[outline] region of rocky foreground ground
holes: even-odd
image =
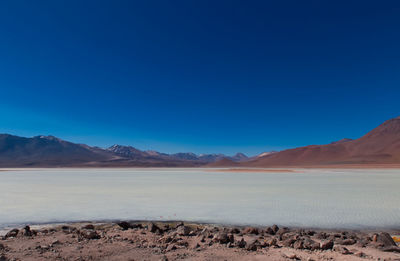
[[[178,222],[159,223],[147,222],[121,222],[117,223],[73,223],[75,224],[45,226],[35,229],[28,227],[10,230],[0,241],[0,261],[39,260],[165,260],[309,260],[400,260],[400,249],[395,241],[399,238],[393,237],[388,233],[361,232],[353,231],[328,231],[297,229],[274,226],[261,228],[251,227],[236,227],[218,226],[206,224],[193,224]]]

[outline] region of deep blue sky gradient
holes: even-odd
[[[198,153],[221,152],[231,154],[240,151],[250,154],[311,144],[323,144],[346,137],[356,138],[388,119],[400,115],[400,1],[394,1],[125,1],[13,1],[0,1],[0,132],[27,136],[50,134],[72,141],[105,147],[117,143],[166,152],[191,151]]]

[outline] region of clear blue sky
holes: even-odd
[[[240,151],[250,154],[310,144],[323,144],[346,137],[356,138],[388,119],[400,115],[400,1],[186,1],[73,1],[10,1],[0,1],[0,132],[26,136],[49,134],[65,139],[104,147],[117,143],[166,152],[191,151],[198,153],[220,152],[230,154]]]

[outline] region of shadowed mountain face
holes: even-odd
[[[400,163],[400,117],[387,121],[362,137],[356,140],[344,139],[340,141],[325,145],[314,145],[287,150],[257,158],[257,159],[243,163],[243,166],[259,167],[280,166],[311,166],[326,165],[349,164],[396,164]]]
[[[9,167],[49,166],[60,166],[79,165],[83,163],[95,162],[107,160],[111,160],[114,156],[98,148],[94,148],[84,145],[76,144],[61,140],[52,136],[38,136],[31,138],[27,138],[4,134],[0,134],[0,166]]]
[[[193,153],[185,153],[167,154],[154,151],[142,151],[130,146],[114,145],[106,149],[92,147],[82,144],[77,144],[65,141],[52,136],[38,136],[31,138],[20,137],[6,134],[0,134],[0,167],[80,167],[100,166],[119,167],[140,166],[145,167],[149,166],[162,167],[186,167],[199,166],[214,162],[227,156],[218,154],[211,154],[197,155]]]

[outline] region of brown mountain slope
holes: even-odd
[[[259,158],[255,160],[246,162],[241,164],[242,166],[253,167],[290,166],[304,166],[327,165],[354,164],[400,164],[400,117],[387,121],[362,137],[358,139],[324,145],[314,145],[286,150]]]

